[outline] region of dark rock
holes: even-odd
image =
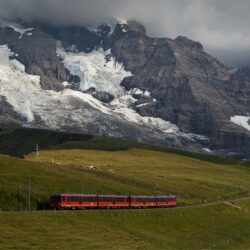
[[[114,100],[114,96],[106,92],[96,92],[92,94],[94,98],[95,98],[104,103],[109,103]]]
[[[121,83],[127,90],[137,88],[151,92],[151,97],[156,99],[157,103],[151,103],[147,105],[135,108],[141,115],[159,117],[178,125],[183,132],[199,134],[212,138],[211,145],[220,148],[231,146],[245,147],[245,141],[241,139],[242,129],[230,122],[230,116],[246,112],[249,108],[246,103],[240,102],[235,96],[228,94],[233,92],[230,86],[235,86],[224,66],[214,58],[205,53],[201,44],[190,40],[184,37],[179,37],[174,40],[168,39],[156,39],[150,38],[138,32],[127,32],[118,39],[113,42],[111,51],[118,61],[124,64],[125,69],[132,72],[133,76],[127,78]],[[244,90],[247,90],[243,96],[250,98],[248,91],[248,79],[244,78]],[[234,134],[231,138],[231,143],[228,143],[230,133],[233,129]],[[243,98],[240,92],[237,98]],[[239,139],[235,140],[238,133]],[[221,132],[224,127],[223,133]]]
[[[82,91],[87,94],[91,94],[91,95],[95,93],[96,93],[96,89],[93,87],[89,88],[88,90]]]
[[[93,97],[100,101],[104,103],[109,103],[114,100],[114,96],[106,92],[100,91],[95,91],[97,90],[93,87],[92,87],[87,90],[83,91],[84,93],[92,95]]]
[[[32,35],[24,34],[22,38],[15,42],[10,45],[9,48],[19,56],[16,59],[20,61],[25,67],[27,73],[34,75],[39,75],[41,78],[41,85],[43,89],[48,90],[52,90],[59,91],[64,88],[62,84],[63,81],[80,80],[72,78],[69,72],[64,66],[58,57],[56,53],[56,40],[51,36],[43,32],[38,29],[36,29],[31,32]]]
[[[237,100],[237,102],[243,105],[250,106],[250,68],[246,67],[238,70],[233,74],[232,75],[230,79],[225,85],[225,90],[227,94],[228,95],[233,98]]]
[[[20,125],[25,121],[23,117],[15,111],[13,107],[7,102],[6,97],[0,95],[0,128],[3,129],[7,128],[14,125]]]
[[[20,34],[13,29],[8,27],[1,28],[0,26],[0,45],[3,45],[11,43],[17,40],[20,36]]]
[[[130,31],[134,31],[139,32],[145,35],[146,35],[147,31],[146,33],[146,29],[145,26],[144,26],[140,23],[135,20],[130,20],[128,21],[127,30]]]
[[[45,33],[49,34],[58,40],[62,42],[62,46],[66,49],[64,50],[76,52],[78,51],[81,52],[89,53],[93,51],[97,46],[99,46],[101,41],[108,31],[108,27],[107,27],[103,25],[100,27],[100,33],[96,34],[87,29],[88,28],[77,26],[55,26],[47,25],[43,23],[31,23],[33,24],[28,24],[34,26],[45,32]]]
[[[187,37],[182,36],[178,36],[175,40],[175,42],[177,42],[180,46],[185,47],[189,47],[195,49],[202,50],[203,48],[203,46],[198,42],[196,42],[187,38]]]

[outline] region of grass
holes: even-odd
[[[0,156],[0,210],[26,210],[28,205],[28,179],[32,185],[31,192],[32,209],[40,209],[40,211],[28,212],[0,212],[0,249],[240,249],[244,250],[250,248],[250,200],[245,200],[234,202],[241,210],[222,204],[203,207],[194,207],[174,209],[140,210],[96,211],[84,211],[80,212],[66,211],[57,212],[44,210],[52,193],[80,193],[83,183],[84,193],[151,195],[156,194],[177,194],[179,205],[195,204],[205,202],[248,196],[250,192],[250,167],[235,161],[216,157],[154,147],[112,138],[85,137],[80,139],[77,135],[70,135],[51,132],[19,129],[11,132],[4,132],[0,134],[0,152],[6,152],[20,157],[28,153],[24,159]],[[32,152],[36,143],[43,147],[38,157]],[[85,168],[91,165],[97,166],[98,170],[93,172]],[[51,164],[52,157],[55,164]]]
[[[22,157],[35,151],[36,145],[38,144],[41,150],[52,149],[87,149],[109,151],[116,151],[132,149],[136,148],[141,149],[145,149],[163,152],[166,152],[189,157],[220,164],[237,164],[237,161],[212,155],[193,153],[175,149],[169,149],[153,146],[116,138],[98,137],[89,135],[58,132],[39,129],[23,128],[13,128],[6,130],[0,131],[0,154],[8,155],[18,157]]]
[[[80,193],[82,182],[84,185],[84,192],[93,194],[98,193],[105,193],[116,194],[119,192],[126,194],[127,193],[148,193],[151,191],[146,188],[137,186],[123,180],[96,175],[88,171],[61,167],[56,167],[49,164],[29,162],[21,159],[17,159],[3,156],[0,156],[0,209],[5,210],[22,210],[27,209],[28,203],[28,179],[31,178],[32,190],[32,208],[35,209],[37,208],[44,209],[48,201],[51,194],[56,193],[62,193],[66,192],[71,193]]]
[[[244,208],[240,210],[224,205],[217,205],[205,207],[182,209],[153,210],[111,211],[53,212],[44,212],[0,213],[0,248],[3,249],[235,249],[249,249],[250,245],[250,218],[249,214],[250,206],[250,201],[239,202]]]
[[[171,153],[141,149],[133,149],[118,151],[78,150],[52,150],[42,151],[37,159],[34,153],[25,158],[30,161],[50,162],[52,158],[56,162],[65,165],[67,169],[82,170],[81,166],[95,166],[99,169],[94,175],[112,180],[116,180],[142,189],[135,194],[146,194],[150,193],[155,195],[172,194],[178,194],[180,203],[193,203],[227,199],[248,195],[250,192],[250,168],[237,165],[227,165],[217,164]],[[108,174],[111,169],[113,174]]]

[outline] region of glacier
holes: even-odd
[[[238,125],[244,128],[249,131],[250,131],[250,123],[249,125],[250,120],[250,116],[235,116],[230,118],[231,122],[233,122],[233,123]]]
[[[115,63],[115,59],[110,56],[109,51],[105,52],[99,49],[89,54],[81,53],[67,52],[58,47],[58,56],[63,57],[63,62],[70,72],[79,76],[81,80],[81,85],[80,90],[73,90],[69,88],[70,83],[65,82],[61,84],[66,88],[59,92],[42,89],[40,83],[40,76],[30,75],[25,72],[25,66],[15,59],[10,59],[13,53],[6,44],[0,47],[0,96],[4,96],[6,100],[22,118],[23,126],[47,128],[54,130],[71,131],[83,133],[120,137],[151,143],[155,142],[163,144],[171,138],[170,143],[177,140],[180,146],[183,140],[192,143],[196,143],[196,139],[205,139],[199,135],[187,134],[181,132],[178,126],[162,119],[153,117],[144,117],[138,114],[132,107],[137,100],[133,97],[133,93],[147,96],[151,95],[149,91],[137,89],[127,92],[120,84],[124,78],[130,76],[132,72],[126,72],[121,64]],[[104,91],[114,95],[115,99],[110,104],[105,104],[95,98],[90,94],[84,93],[83,90],[94,87],[99,91]],[[109,61],[106,60],[108,54]]]

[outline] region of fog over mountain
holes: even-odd
[[[228,65],[242,65],[249,64],[250,52],[250,30],[248,26],[250,22],[250,16],[248,13],[250,6],[250,1],[246,0],[235,1],[235,0],[153,0],[137,0],[135,1],[129,0],[28,0],[0,0],[0,18],[21,18],[27,20],[42,20],[50,23],[79,24],[96,21],[105,17],[111,16],[129,19],[136,19],[144,24],[147,28],[149,35],[159,37],[167,37],[174,38],[179,35],[184,35],[201,42],[208,51]]]

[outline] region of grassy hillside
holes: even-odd
[[[48,201],[51,194],[64,192],[73,193],[80,193],[82,184],[85,193],[107,193],[116,194],[119,192],[124,193],[143,193],[148,194],[150,193],[150,189],[146,187],[141,187],[130,182],[122,179],[111,178],[108,176],[97,175],[87,171],[65,167],[56,167],[48,164],[28,162],[24,160],[11,158],[10,157],[0,156],[0,210],[20,210],[27,209],[28,205],[28,180],[31,179],[32,189],[32,208],[34,209],[38,208],[43,209]]]
[[[73,134],[39,129],[21,128],[16,128],[0,132],[0,154],[3,154],[17,157],[21,157],[35,151],[36,145],[38,144],[41,150],[50,149],[88,149],[110,151],[117,151],[137,148],[141,149],[145,149],[163,152],[167,152],[189,157],[220,164],[236,164],[237,162],[233,160],[211,155],[193,153],[175,149],[167,149],[165,148],[147,145],[131,141],[115,138],[97,137],[89,135],[79,134]]]
[[[34,153],[29,155],[24,160],[1,156],[0,158],[0,208],[5,210],[18,209],[26,209],[28,196],[28,180],[30,177],[32,184],[32,206],[34,209],[39,208],[44,208],[49,198],[50,194],[55,193],[67,192],[79,193],[83,184],[84,193],[123,194],[128,194],[141,195],[145,194],[156,195],[177,194],[179,199],[179,204],[191,204],[237,197],[247,195],[250,190],[250,169],[244,166],[236,165],[222,164],[222,161],[218,164],[176,154],[152,150],[140,149],[136,149],[108,151],[77,149],[67,150],[53,150],[41,151],[38,159]],[[93,165],[98,167],[98,171],[94,172],[88,171],[84,166]],[[54,163],[63,165],[50,164],[52,156]],[[105,143],[109,144],[107,139]],[[93,138],[91,141],[97,140]],[[113,172],[110,173],[111,168]]]
[[[250,201],[246,201],[238,203],[243,208],[240,210],[224,205],[218,205],[205,207],[182,209],[117,211],[93,211],[71,212],[0,213],[0,248],[5,249],[235,249],[249,249],[250,245],[250,218],[249,214],[250,206]]]
[[[148,146],[136,143],[112,138],[108,139],[88,136],[80,138],[76,135],[70,135],[45,131],[27,130],[22,129],[0,134],[0,152],[18,156],[30,153],[23,159],[0,156],[0,244],[0,249],[250,249],[250,243],[250,200],[235,202],[241,209],[222,204],[210,206],[172,209],[100,211],[84,211],[80,212],[64,211],[59,212],[51,211],[43,211],[48,204],[49,196],[53,193],[81,193],[82,184],[84,193],[151,195],[170,194],[177,194],[179,205],[194,204],[248,196],[250,195],[250,168],[238,162],[212,156],[200,155]],[[25,210],[28,206],[28,179],[31,179],[31,193],[32,209],[39,209],[42,211],[30,212],[1,212],[3,210]],[[32,152],[36,143],[40,144],[42,150],[38,156]],[[86,167],[92,165],[97,166],[97,171],[89,171]]]
[[[33,153],[25,158],[30,161],[49,162],[53,159],[54,163],[65,165],[67,169],[72,169],[82,171],[82,166],[96,166],[99,170],[93,175],[120,181],[145,190],[145,194],[150,193],[155,195],[168,194],[178,194],[181,201],[194,203],[201,202],[232,198],[247,195],[250,191],[250,169],[239,165],[227,165],[217,164],[175,154],[163,152],[141,149],[130,149],[128,150],[116,151],[80,150],[54,150],[42,151],[38,157]],[[113,174],[109,174],[110,170],[112,170]]]

